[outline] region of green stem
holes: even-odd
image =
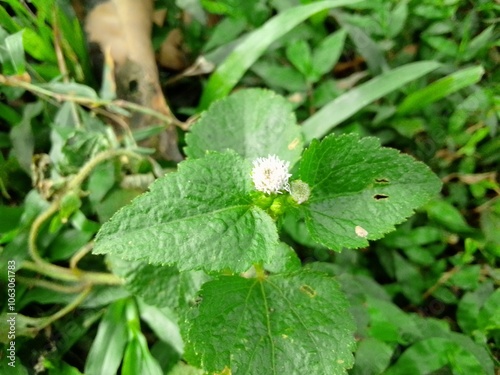
[[[20,282],[29,286],[30,287],[39,287],[51,290],[58,292],[67,293],[75,293],[81,291],[85,286],[81,284],[71,285],[63,285],[52,282],[47,280],[18,276],[17,278]]]
[[[66,193],[80,187],[83,182],[97,165],[105,161],[116,157],[125,156],[133,158],[138,158],[139,156],[135,153],[128,150],[120,149],[118,150],[108,150],[96,155],[95,157],[88,161],[76,175],[71,179],[63,190],[56,198],[49,207],[49,208],[36,218],[31,227],[29,237],[29,253],[33,260],[38,264],[46,263],[39,254],[36,242],[37,237],[44,222],[48,220],[51,216],[59,210],[60,203],[65,194]]]
[[[58,93],[49,90],[25,81],[14,76],[6,76],[0,75],[0,84],[13,87],[19,87],[38,95],[51,97],[59,101],[67,101],[79,104],[87,107],[91,109],[95,107],[102,107],[115,106],[128,109],[154,117],[164,122],[168,125],[173,124],[182,128],[184,128],[184,124],[171,115],[166,115],[147,107],[131,102],[123,100],[107,100],[96,98],[90,98]]]
[[[54,314],[43,318],[38,318],[38,322],[34,324],[36,325],[35,329],[40,330],[46,327],[55,321],[61,318],[75,309],[82,303],[89,294],[91,290],[91,286],[89,286],[81,293],[70,303],[60,310]]]
[[[123,285],[123,280],[114,274],[108,273],[103,273],[84,271],[76,269],[77,270],[71,270],[67,268],[54,265],[44,261],[41,263],[37,263],[28,261],[24,261],[21,265],[21,268],[37,272],[44,275],[58,280],[70,282],[86,282],[92,284],[117,285]]]
[[[93,246],[93,242],[89,242],[81,248],[71,257],[70,262],[70,269],[77,269],[77,265],[80,260],[92,250]]]
[[[42,225],[55,213],[59,210],[61,201],[65,194],[78,188],[90,174],[97,165],[107,160],[117,157],[124,156],[132,158],[138,158],[138,155],[128,150],[120,149],[122,150],[111,150],[105,151],[97,155],[87,162],[78,173],[70,180],[61,193],[59,193],[48,209],[38,216],[33,223],[30,229],[28,244],[29,246],[29,253],[35,264],[24,262],[22,267],[44,274],[53,278],[65,281],[86,281],[92,283],[118,285],[122,284],[122,281],[114,275],[101,273],[87,272],[76,269],[70,269],[54,265],[46,261],[40,256],[36,242],[39,233]]]

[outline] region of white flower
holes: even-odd
[[[270,155],[266,158],[258,158],[253,161],[252,178],[256,189],[267,194],[276,193],[281,193],[282,190],[290,191],[290,187],[288,181],[291,174],[288,173],[290,162],[281,160],[275,155]]]

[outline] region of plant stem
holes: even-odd
[[[115,106],[127,109],[157,118],[168,125],[173,124],[184,129],[184,124],[172,116],[166,115],[147,107],[131,102],[123,100],[106,100],[98,98],[90,98],[54,92],[26,81],[15,76],[8,76],[0,75],[0,84],[13,87],[19,87],[38,95],[47,96],[55,99],[59,101],[67,101],[76,103],[87,107],[90,109],[97,107],[104,107]]]
[[[73,269],[77,269],[77,265],[80,260],[92,250],[93,246],[93,241],[91,241],[78,250],[71,258],[70,261],[70,268]]]
[[[97,155],[87,162],[82,168],[67,184],[61,193],[59,193],[48,209],[38,216],[33,223],[30,229],[28,244],[29,246],[29,253],[34,262],[24,262],[22,267],[44,274],[53,278],[65,281],[86,281],[91,283],[102,284],[118,285],[122,284],[122,280],[114,275],[105,273],[99,273],[82,271],[77,269],[70,269],[54,265],[46,261],[40,256],[36,242],[39,233],[42,225],[55,213],[59,210],[60,203],[65,194],[79,188],[84,181],[98,164],[113,158],[123,156],[134,158],[138,158],[138,155],[128,150],[121,149],[119,150],[107,150]]]
[[[23,277],[21,276],[16,277],[20,282],[29,286],[30,287],[39,287],[52,290],[57,292],[68,293],[75,293],[80,291],[86,286],[81,284],[69,285],[63,285],[51,282],[51,281],[40,279]]]
[[[70,303],[60,310],[54,314],[43,318],[39,318],[38,322],[36,329],[39,330],[45,328],[53,322],[61,318],[65,315],[77,308],[85,299],[89,294],[91,290],[91,286],[89,286],[84,290]]]

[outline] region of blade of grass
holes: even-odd
[[[306,143],[310,142],[314,138],[320,138],[328,134],[332,129],[367,105],[410,82],[434,70],[440,66],[440,63],[433,61],[422,61],[408,64],[397,68],[382,74],[338,97],[322,108],[302,124],[302,129]]]
[[[253,32],[239,45],[234,50],[228,57],[216,70],[211,76],[204,90],[198,110],[201,111],[207,108],[214,101],[227,95],[234,87],[240,79],[249,68],[264,52],[272,43],[302,22],[314,14],[326,9],[352,4],[360,0],[328,0],[300,6],[289,9],[272,18],[261,27]]]
[[[481,78],[485,72],[483,66],[476,66],[463,69],[455,72],[434,82],[427,86],[413,93],[406,97],[399,107],[397,111],[400,114],[406,114],[427,106],[461,89],[477,83]]]

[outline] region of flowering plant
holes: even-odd
[[[232,371],[259,374],[263,365],[273,374],[296,373],[301,368],[306,373],[342,374],[353,364],[354,326],[344,294],[332,277],[302,265],[294,250],[283,241],[283,234],[296,235],[297,226],[304,228],[308,239],[335,251],[345,248],[361,248],[392,230],[440,190],[440,180],[423,164],[393,149],[381,147],[378,138],[361,138],[354,134],[328,136],[321,141],[313,140],[304,152],[304,140],[288,102],[270,91],[253,89],[241,91],[212,105],[193,127],[187,138],[187,160],[181,163],[177,172],[168,174],[154,183],[149,191],[118,212],[102,228],[97,236],[94,253],[114,255],[110,259],[117,273],[125,277],[129,289],[153,305],[164,306],[167,299],[175,299],[186,345],[185,356],[193,364],[209,372]],[[152,293],[148,290],[173,291],[172,285],[177,285],[177,293]],[[186,288],[195,297],[186,303]]]

